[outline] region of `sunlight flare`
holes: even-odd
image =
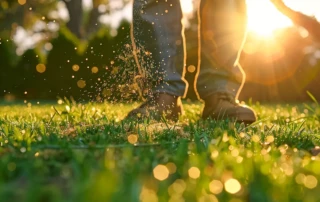
[[[247,0],[248,18],[248,30],[257,34],[263,36],[267,37],[272,35],[272,34],[275,30],[283,28],[292,26],[293,24],[291,20],[279,12],[273,5],[269,0],[262,0],[258,1],[254,0]]]
[[[193,2],[192,0],[180,0],[181,4],[181,8],[184,13],[192,13],[194,9]]]

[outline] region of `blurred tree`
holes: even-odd
[[[46,79],[47,83],[46,85],[49,90],[49,94],[51,98],[55,98],[55,96],[60,96],[60,97],[73,95],[73,92],[77,92],[78,88],[77,85],[77,81],[83,79],[78,77],[77,72],[79,70],[79,56],[77,50],[78,39],[67,29],[61,28],[59,34],[57,38],[53,39],[52,44],[52,49],[49,53],[47,57],[46,70],[43,74],[45,75],[44,79]],[[85,87],[85,85],[81,85],[81,87]],[[77,65],[76,67],[73,65]],[[85,67],[80,67],[81,68]]]
[[[78,1],[72,0],[63,0],[68,10],[69,14],[69,21],[67,22],[67,26],[73,34],[75,34],[78,38],[82,38],[83,35],[81,26],[82,26],[83,17],[83,13],[82,0],[76,0]]]
[[[17,26],[21,26],[27,29],[32,29],[34,23],[40,20],[47,22],[51,21],[49,13],[56,8],[57,0],[45,0],[47,1],[39,0],[19,1],[5,0],[0,1],[0,22],[1,20],[0,27],[1,33],[2,35],[6,34],[6,36],[10,35],[14,33]]]
[[[102,5],[107,5],[109,0],[92,0],[93,4],[93,8],[92,9],[88,15],[88,19],[85,28],[87,34],[90,35],[93,33],[94,33],[100,28],[101,24],[99,21],[99,17],[101,16],[101,12],[99,10],[99,6]]]
[[[10,42],[0,40],[0,57],[1,55],[0,64],[0,96],[2,96],[6,94],[8,91],[9,93],[11,89],[9,88],[10,86],[9,81],[10,83],[10,76],[9,78],[10,71],[12,68],[12,64],[10,58],[11,58],[10,49]]]
[[[101,28],[101,24],[99,21],[100,16],[106,14],[110,14],[125,7],[125,5],[131,2],[133,0],[92,0],[92,4],[93,6],[89,13],[87,17],[85,26],[84,27],[86,35],[89,36],[93,33],[94,33]],[[117,5],[122,5],[116,7],[112,6],[112,2],[113,4],[115,1]]]
[[[34,97],[40,98],[44,92],[46,92],[46,86],[43,84],[45,83],[44,76],[42,73],[38,72],[36,67],[40,63],[39,56],[35,49],[29,49],[22,55],[18,63],[14,69],[15,69],[15,77],[11,77],[11,79],[15,80],[16,86],[17,84],[17,89],[15,90],[16,94],[24,97],[25,98],[36,98]]]
[[[1,0],[0,3],[0,25],[0,36],[5,36],[8,38],[15,33],[16,26],[21,26],[28,30],[32,30],[36,22],[42,21],[46,23],[53,22],[57,23],[58,25],[62,25],[66,24],[70,31],[79,38],[84,39],[88,39],[91,34],[96,32],[100,28],[101,24],[99,21],[99,17],[104,14],[109,14],[117,10],[120,10],[128,3],[132,0],[121,0],[120,4],[118,0],[92,0],[93,7],[85,14],[82,0],[31,0],[25,1]],[[58,13],[58,2],[60,1],[64,2],[69,14],[69,18],[68,22],[64,22],[64,20],[52,14],[53,12]],[[39,32],[46,32],[46,34],[50,34],[50,30],[45,27],[41,30],[36,30]],[[115,1],[117,5],[123,5],[117,7],[111,6]]]
[[[315,40],[320,41],[320,23],[313,17],[308,16],[301,13],[293,10],[284,4],[283,0],[271,0],[271,1],[278,10],[289,18],[297,25],[305,28],[309,33]]]

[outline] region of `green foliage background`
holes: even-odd
[[[87,42],[80,42],[67,28],[62,28],[50,42],[52,49],[45,55],[36,49],[27,50],[18,60],[15,64],[12,61],[12,44],[5,41],[0,44],[0,53],[3,59],[0,60],[1,75],[0,96],[4,96],[9,92],[17,98],[26,99],[55,99],[58,97],[71,97],[82,100],[96,100],[98,96],[98,101],[105,100],[114,100],[133,99],[137,98],[137,94],[128,92],[129,86],[132,85],[135,69],[135,65],[129,44],[130,40],[129,36],[130,26],[129,22],[123,21],[118,28],[116,37],[112,37],[108,29],[102,29]],[[47,70],[43,73],[36,72],[36,66],[43,62]],[[76,85],[78,80],[84,80],[86,84],[85,88],[81,89]],[[72,69],[73,64],[80,67],[77,72]],[[92,67],[97,67],[99,72],[95,73],[92,72]],[[26,96],[23,92],[27,92]]]

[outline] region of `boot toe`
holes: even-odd
[[[164,118],[170,121],[174,121],[174,122],[178,121],[179,117],[182,113],[183,109],[182,108],[181,102],[179,97],[170,95],[168,94],[159,94],[154,96],[154,98],[147,101],[139,107],[130,111],[125,119],[132,119],[140,121],[145,119],[156,120],[154,121],[159,121],[163,118]]]
[[[257,120],[257,118],[256,114],[253,109],[247,106],[243,105],[234,105],[236,106],[220,107],[216,107],[215,109],[211,109],[211,110],[207,108],[204,109],[202,119],[206,119],[210,118],[214,120],[223,120],[227,119],[234,120],[239,123],[245,123],[246,125],[251,124]]]

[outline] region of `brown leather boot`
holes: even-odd
[[[202,118],[204,119],[211,118],[215,120],[221,120],[228,119],[235,120],[240,123],[250,124],[256,121],[256,115],[253,109],[245,105],[241,105],[235,102],[235,98],[232,96],[226,93],[216,93],[210,96],[208,96],[205,100],[204,98],[205,104],[205,106],[203,110]]]
[[[162,117],[166,118],[168,120],[174,121],[178,121],[179,115],[181,115],[183,111],[182,107],[181,98],[179,97],[164,93],[159,93],[155,94],[151,97],[139,107],[129,112],[126,118],[126,119],[130,119],[132,118],[140,120],[146,119],[150,119],[158,121],[160,121]]]

